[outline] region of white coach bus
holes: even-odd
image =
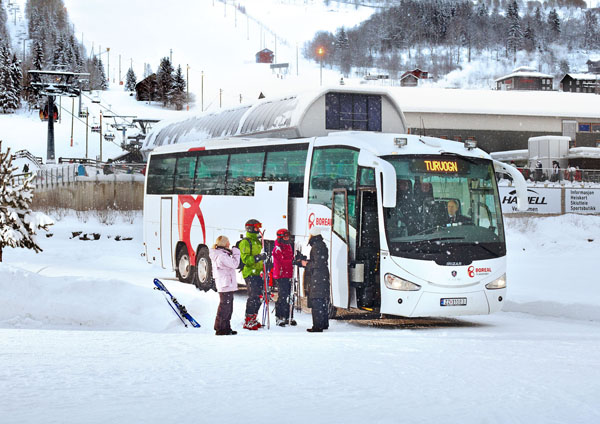
[[[178,278],[206,290],[211,286],[211,268],[208,249],[219,234],[227,235],[233,243],[244,234],[244,224],[250,217],[262,222],[266,240],[274,240],[277,229],[288,227],[297,245],[306,247],[310,227],[319,226],[329,249],[332,305],[338,308],[357,308],[406,317],[488,314],[501,309],[506,295],[506,244],[495,172],[509,173],[516,184],[520,203],[526,207],[525,183],[520,173],[514,168],[492,160],[487,153],[468,144],[422,136],[358,131],[342,131],[324,136],[290,139],[225,138],[156,147],[149,155],[144,204],[144,240],[146,259],[176,272]],[[447,213],[453,209],[459,218],[451,222]]]

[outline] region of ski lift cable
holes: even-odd
[[[107,107],[103,105],[101,104],[103,103],[98,103],[99,107],[111,113],[113,118],[117,118],[118,117],[124,121],[127,125],[132,125],[133,121],[130,122],[123,118],[114,111]],[[86,97],[88,100],[92,101],[92,97],[89,96],[82,92],[81,91],[82,96]]]
[[[69,115],[73,117],[79,121],[85,126],[87,126],[91,131],[93,126],[95,126],[96,125],[92,123],[92,125],[87,125],[84,120],[81,119],[73,114],[71,114],[71,112],[61,105],[60,104],[60,109],[62,110]],[[104,140],[114,144],[118,147],[122,147],[116,141],[116,136],[115,139],[111,140]]]

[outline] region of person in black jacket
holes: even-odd
[[[310,256],[308,260],[303,260],[302,265],[306,267],[306,273],[307,279],[305,279],[308,289],[308,298],[312,313],[313,324],[312,328],[307,329],[308,332],[321,332],[329,327],[328,314],[328,307],[330,300],[330,284],[328,264],[328,249],[324,242],[320,231],[316,226],[310,229],[310,237],[308,242],[311,247]]]

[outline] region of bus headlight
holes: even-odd
[[[486,285],[485,287],[492,290],[497,289],[501,289],[506,288],[506,274],[503,274],[502,276],[495,280],[494,280]]]
[[[409,291],[417,291],[421,289],[421,286],[388,273],[385,275],[384,280],[386,287],[394,290]]]

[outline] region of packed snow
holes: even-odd
[[[244,292],[236,293],[232,327],[240,332],[237,336],[216,337],[212,328],[219,300],[215,292],[204,293],[174,280],[172,272],[144,262],[139,214],[56,213],[52,236],[42,240],[43,253],[8,249],[0,266],[0,355],[3,365],[0,372],[2,423],[209,422],[235,422],[244,419],[295,422],[430,422],[497,423],[515,422],[592,423],[600,419],[596,394],[600,387],[594,371],[600,366],[600,290],[594,278],[600,237],[600,217],[568,215],[557,217],[507,219],[509,293],[503,313],[438,321],[431,324],[376,328],[355,322],[333,320],[325,334],[306,333],[312,319],[306,311],[297,315],[299,326],[249,332],[241,328],[245,304]],[[201,325],[199,329],[184,327],[152,284],[153,277],[159,277]],[[99,240],[79,240],[83,234],[100,234]]]

